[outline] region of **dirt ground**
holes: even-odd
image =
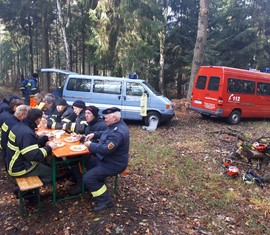
[[[156,187],[159,179],[156,175],[146,174],[142,165],[134,165],[128,174],[120,177],[117,192],[113,197],[115,207],[96,214],[91,212],[92,198],[87,194],[83,197],[58,203],[53,205],[50,186],[42,188],[41,194],[42,198],[42,213],[35,215],[21,217],[18,212],[18,201],[12,192],[14,182],[6,173],[3,166],[0,167],[0,205],[1,209],[0,228],[0,234],[56,234],[60,235],[79,234],[89,235],[94,234],[191,234],[246,234],[247,228],[243,229],[245,221],[235,215],[234,221],[219,226],[233,226],[231,232],[224,232],[216,233],[209,227],[200,222],[199,214],[210,215],[206,208],[200,208],[196,198],[192,199],[194,204],[198,204],[198,209],[189,214],[184,213],[180,210],[175,210],[174,203],[167,199],[176,192]],[[157,129],[157,133],[173,141],[172,145],[176,148],[180,156],[184,154],[205,164],[207,171],[220,172],[220,160],[228,154],[233,144],[234,138],[223,135],[220,131],[228,130],[228,124],[222,120],[204,120],[197,114],[187,111],[185,105],[181,104],[177,109],[176,117],[168,124]],[[252,136],[261,136],[269,131],[264,128],[268,125],[266,120],[247,120],[232,128],[244,133],[248,133]],[[128,123],[133,141],[142,141],[141,137],[145,131],[141,129],[141,124]],[[194,145],[192,139],[202,140],[207,138],[209,144],[204,148],[200,145]],[[70,187],[71,181],[62,180],[60,192],[65,193],[66,188]],[[262,196],[269,199],[268,186],[261,190],[254,186],[254,190],[260,190]],[[234,205],[240,207],[247,206],[247,211],[252,209],[244,201],[242,205]],[[262,234],[260,230],[250,230],[252,234]],[[263,221],[269,224],[269,219],[266,213]],[[113,179],[109,179],[110,190],[112,191]],[[131,160],[136,150],[131,149]],[[224,220],[229,220],[230,216],[225,216]],[[141,135],[134,136],[135,131]],[[218,228],[219,225],[212,224]],[[219,133],[218,137],[214,133]],[[226,211],[225,215],[230,213]]]

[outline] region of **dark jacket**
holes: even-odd
[[[58,115],[58,113],[55,103],[54,103],[52,107],[50,108],[52,109],[46,109],[44,112],[44,114],[48,116],[48,119],[53,118],[51,119],[55,119],[53,120],[57,119]]]
[[[100,117],[99,117],[95,119],[90,122],[86,123],[88,124],[85,130],[85,135],[80,139],[80,143],[81,142],[83,143],[85,140],[85,136],[87,136],[89,134],[99,131],[105,131],[107,129],[107,125],[105,121]]]
[[[68,106],[62,111],[64,112],[58,113],[58,114],[56,119],[51,118],[47,120],[47,128],[54,129],[62,129],[64,123],[74,122],[76,119],[76,115],[72,108],[73,107]]]
[[[6,111],[10,112],[11,108],[10,110],[9,101],[7,99],[3,99],[2,103],[1,101],[0,104],[0,113],[4,112],[2,111]]]
[[[21,176],[29,172],[36,167],[37,163],[43,161],[45,157],[51,154],[51,147],[49,146],[40,147],[39,144],[45,144],[44,141],[39,141],[38,137],[35,133],[36,124],[32,121],[27,118],[21,122],[12,127],[9,134],[9,138],[7,148],[6,160],[8,172],[11,176]]]
[[[129,134],[129,130],[127,126],[122,119],[120,121],[112,125],[108,126],[106,130],[102,132],[94,132],[94,138],[99,138],[99,143],[91,143],[89,147],[90,152],[95,153],[98,160],[98,164],[115,171],[116,174],[121,172],[127,168],[128,163],[130,139]]]
[[[16,125],[16,124],[20,122],[20,121],[16,116],[12,115],[11,117],[4,122],[1,128],[2,129],[1,136],[1,145],[3,152],[4,160],[5,158],[7,147],[8,139],[8,135],[12,127]]]
[[[72,132],[74,132],[78,134],[84,134],[85,130],[87,126],[87,123],[85,117],[85,112],[83,109],[80,114],[77,117],[75,121],[76,122],[71,122],[67,123],[66,128],[67,131],[71,133]]]

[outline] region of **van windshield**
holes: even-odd
[[[159,92],[153,87],[148,83],[144,81],[143,84],[147,86],[155,95],[160,96],[161,96],[161,93]]]

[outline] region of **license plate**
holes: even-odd
[[[194,100],[194,103],[197,104],[202,104],[202,101],[198,100]]]

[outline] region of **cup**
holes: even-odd
[[[61,133],[59,132],[60,133],[56,133],[55,136],[56,139],[60,139],[61,137]]]

